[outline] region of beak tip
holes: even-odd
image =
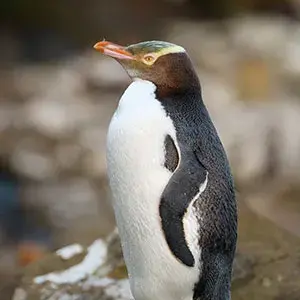
[[[99,51],[101,47],[100,46],[98,41],[97,43],[93,45],[93,47],[94,49]]]
[[[112,57],[118,59],[133,59],[133,55],[130,53],[126,51],[125,47],[109,42],[104,40],[104,41],[97,42],[93,47],[95,50],[101,53]]]

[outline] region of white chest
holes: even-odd
[[[161,228],[161,221],[159,215],[159,209],[160,197],[172,174],[164,166],[165,155],[164,150],[164,137],[168,134],[176,141],[175,129],[171,120],[166,114],[159,101],[156,100],[154,95],[155,87],[152,83],[145,81],[139,81],[131,84],[125,92],[120,101],[119,106],[113,117],[109,128],[107,142],[107,155],[108,173],[113,196],[113,204],[117,223],[121,239],[124,257],[128,269],[132,291],[136,300],[191,300],[193,287],[199,276],[198,266],[191,268],[182,264],[173,256],[168,247]]]

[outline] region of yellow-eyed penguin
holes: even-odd
[[[167,42],[157,41],[143,42],[125,47],[104,40],[93,47],[104,54],[115,58],[124,68],[133,80],[120,99],[118,107],[110,123],[107,139],[107,163],[109,180],[113,196],[113,205],[131,288],[135,300],[229,300],[232,267],[237,237],[237,214],[233,181],[228,161],[221,142],[202,99],[200,83],[192,64],[184,48]]]

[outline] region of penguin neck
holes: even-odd
[[[166,85],[156,84],[156,93],[157,99],[163,101],[163,99],[167,98],[178,99],[185,99],[180,102],[185,101],[188,99],[195,98],[202,99],[200,85],[195,84],[193,85],[188,86],[184,85],[181,85],[174,87]]]

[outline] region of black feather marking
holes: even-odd
[[[165,160],[164,165],[169,171],[174,172],[176,169],[178,165],[179,161],[179,155],[175,145],[174,141],[170,135],[167,135],[165,138],[164,144],[165,148]]]

